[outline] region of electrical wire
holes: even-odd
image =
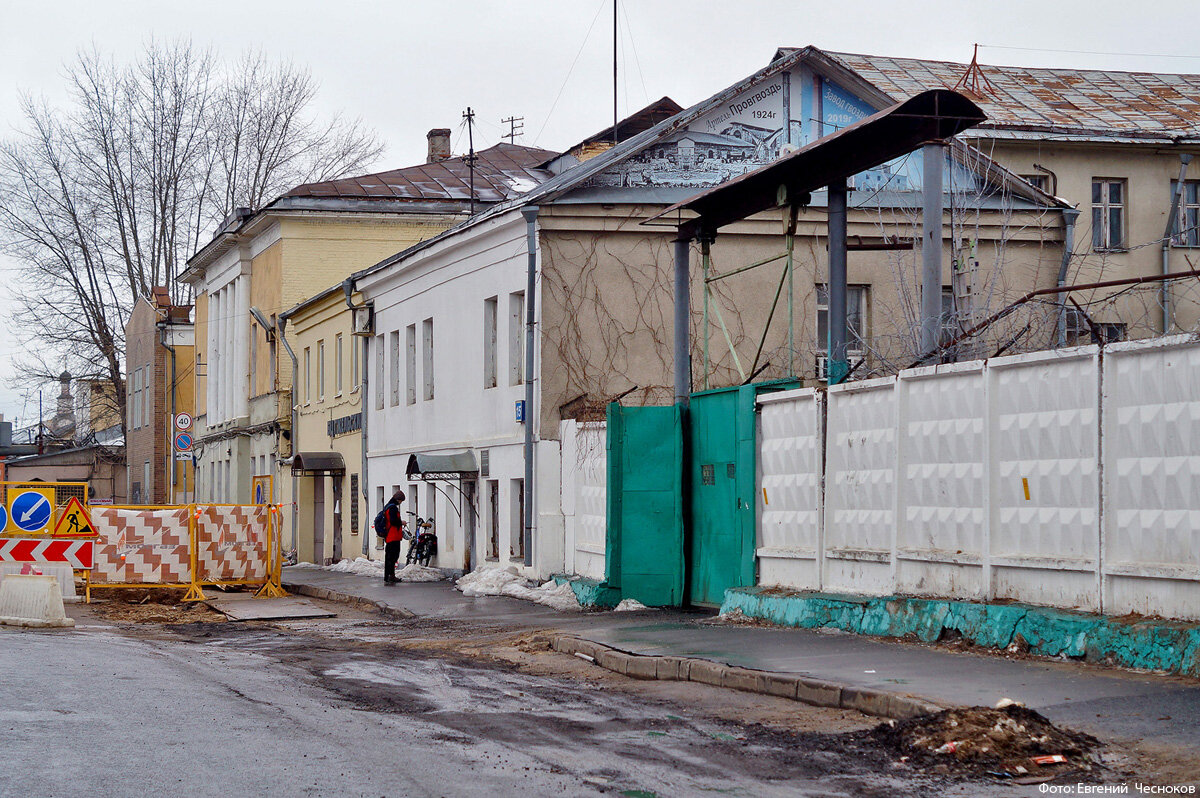
[[[535,147],[539,144],[540,138],[558,103],[573,71],[579,60],[600,15],[609,0],[602,0],[589,26],[579,50],[571,64],[542,125],[534,139]]]
[[[1140,53],[1096,51],[1010,46],[979,44],[979,49],[987,49],[1019,51],[1090,55],[1159,58],[1167,58],[1200,60],[1200,55],[1167,54],[1161,53]]]

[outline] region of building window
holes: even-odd
[[[324,340],[319,340],[317,346],[317,388],[318,400],[323,401],[325,394],[326,377],[325,360],[325,344]]]
[[[487,480],[486,487],[486,513],[488,537],[486,556],[491,559],[499,559],[500,520],[499,509],[499,480]]]
[[[1034,187],[1044,192],[1048,192],[1049,188],[1049,184],[1048,175],[1042,174],[1024,174],[1019,176]]]
[[[359,484],[359,477],[357,473],[350,473],[350,494],[347,500],[349,504],[350,535],[359,535],[360,509]]]
[[[524,550],[525,500],[523,479],[512,479],[510,483],[511,531],[510,557],[514,559],[524,558]]]
[[[1195,247],[1200,246],[1200,180],[1190,180],[1184,182],[1184,189],[1181,195],[1176,224],[1176,235],[1172,238],[1173,245],[1180,246]],[[1178,181],[1171,181],[1172,200],[1178,185]]]
[[[306,404],[311,401],[311,353],[310,348],[306,347],[303,351],[303,370],[304,392],[303,390],[304,401]]]
[[[390,387],[390,402],[391,406],[398,406],[400,401],[400,335],[398,330],[394,330],[389,333],[390,349],[390,372],[391,376]]]
[[[249,379],[250,396],[257,396],[257,367],[259,328],[256,322],[251,322],[250,331]]]
[[[848,329],[847,346],[848,354],[862,354],[866,337],[865,318],[867,286],[847,286],[847,325]],[[827,355],[829,330],[828,323],[828,288],[824,285],[817,285],[817,336],[816,349],[821,356]]]
[[[416,400],[416,324],[406,327],[406,398],[407,404],[415,404]]]
[[[351,387],[352,391],[357,391],[360,387],[359,354],[359,340],[352,337],[350,346],[351,378]]]
[[[1101,251],[1120,250],[1125,248],[1125,213],[1126,181],[1122,179],[1097,178],[1092,181],[1092,209],[1093,249]]]
[[[384,407],[384,372],[385,368],[384,339],[384,335],[379,335],[375,337],[375,354],[376,370],[375,385],[376,409],[381,411]]]
[[[422,370],[423,396],[424,400],[432,400],[434,396],[434,326],[432,317],[422,321]]]
[[[343,390],[343,335],[339,333],[335,337],[335,395],[340,396]]]
[[[523,291],[510,294],[509,299],[509,385],[521,385],[524,380],[524,349],[523,320],[525,304],[525,296]]]
[[[497,296],[484,300],[484,321],[483,325],[484,333],[483,347],[484,357],[483,365],[484,369],[484,388],[492,388],[497,386],[497,364],[496,360],[497,338],[497,320],[498,300]]]
[[[154,500],[154,493],[151,469],[151,462],[147,460],[143,462],[142,499],[142,504],[151,504]]]
[[[135,370],[129,375],[128,388],[128,395],[129,395],[127,412],[129,420],[129,426],[133,429],[139,428],[139,415],[137,403],[139,397],[138,380],[140,376],[140,370]]]
[[[1104,344],[1122,341],[1126,339],[1126,325],[1122,323],[1108,323],[1098,322],[1089,318],[1087,314],[1077,308],[1068,308],[1066,312],[1066,346],[1077,346],[1091,344]]]
[[[153,407],[151,388],[151,381],[152,367],[148,363],[143,369],[143,426],[149,426],[152,422],[154,405]]]

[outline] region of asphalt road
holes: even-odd
[[[0,796],[139,796],[152,794],[393,796],[624,795],[891,796],[1000,794],[994,784],[951,785],[896,768],[891,759],[853,735],[796,733],[714,719],[689,707],[567,679],[539,676],[461,659],[423,656],[386,643],[397,630],[370,621],[361,625],[329,624],[340,633],[235,624],[207,624],[147,631],[86,624],[69,631],[37,632],[0,629]]]

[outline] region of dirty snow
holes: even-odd
[[[627,598],[620,601],[614,610],[619,612],[628,611],[637,611],[650,609],[648,607],[635,599]]]
[[[291,567],[321,568],[328,571],[353,574],[373,578],[382,578],[384,574],[384,568],[382,560],[370,560],[363,557],[359,557],[353,560],[345,559],[335,564],[327,566],[317,566],[309,562],[299,563]],[[440,570],[423,566],[413,563],[402,568],[396,572],[396,577],[402,581],[413,582],[428,582],[439,581],[446,578]]]
[[[519,177],[511,180],[510,183],[510,188],[517,193],[524,193],[529,191],[538,186],[536,182],[528,178]]]
[[[514,566],[504,568],[483,568],[465,575],[456,581],[456,586],[466,597],[493,596],[507,596],[538,603],[559,611],[579,611],[581,607],[569,583],[558,585],[552,580],[535,587],[527,580],[518,575]]]
[[[413,562],[396,572],[396,577],[402,581],[413,582],[431,582],[440,581],[447,578],[439,569],[427,567]]]

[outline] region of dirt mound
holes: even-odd
[[[895,751],[912,764],[936,772],[983,772],[1014,777],[1051,777],[1068,772],[1088,771],[1098,767],[1088,753],[1102,744],[1089,735],[1057,727],[1037,712],[1017,704],[998,709],[979,707],[951,709],[934,714],[882,724],[871,731],[871,735],[881,743]]]
[[[226,620],[224,615],[199,602],[182,602],[185,590],[134,588],[113,588],[95,591],[91,607],[97,616],[112,622],[179,624],[202,622],[221,622]]]

